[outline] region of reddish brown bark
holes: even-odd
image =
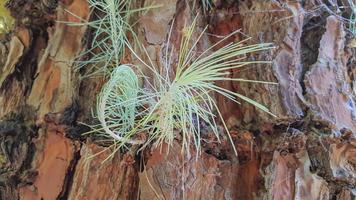
[[[211,11],[198,17],[199,31],[208,24],[210,34],[203,36],[197,48],[205,49],[217,40],[216,35],[224,35],[241,28],[234,40],[239,40],[249,36],[253,37],[248,43],[273,42],[276,49],[249,56],[245,59],[271,60],[271,65],[256,65],[233,71],[233,77],[277,82],[277,85],[223,82],[222,86],[241,93],[266,105],[278,116],[273,118],[244,102],[240,106],[219,97],[217,101],[229,126],[238,155],[234,155],[229,141],[214,143],[210,133],[205,133],[202,153],[199,157],[192,147],[190,157],[182,156],[179,136],[172,147],[164,146],[160,149],[148,148],[135,155],[135,149],[118,151],[108,161],[102,162],[112,153],[110,149],[96,156],[109,146],[96,137],[80,135],[90,129],[78,122],[94,123],[90,113],[105,78],[80,79],[81,71],[74,70],[74,61],[90,39],[90,30],[83,26],[71,26],[55,21],[78,21],[68,10],[85,19],[89,19],[89,8],[85,0],[52,1],[42,0],[28,1],[10,0],[9,7],[17,21],[16,29],[9,35],[1,37],[1,48],[0,73],[0,199],[48,200],[61,199],[206,199],[286,199],[323,199],[350,200],[355,198],[356,156],[355,57],[354,38],[347,29],[347,25],[337,16],[331,14],[332,6],[318,1],[293,2],[281,1],[216,1]],[[171,43],[178,47],[184,25],[192,20],[200,8],[197,2],[193,8],[193,1],[175,0],[145,0],[146,4],[163,4],[162,8],[149,10],[141,15],[135,28],[140,40],[157,66],[162,67],[167,37],[173,18],[175,18]],[[128,52],[123,61],[139,64]],[[347,0],[339,3],[338,8],[347,7]]]

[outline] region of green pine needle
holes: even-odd
[[[89,48],[83,52],[78,56],[79,60],[76,63],[76,70],[81,70],[84,66],[86,74],[81,76],[82,78],[93,77],[99,75],[104,75],[113,70],[119,64],[121,59],[124,54],[125,48],[127,45],[131,45],[127,36],[130,33],[134,41],[138,41],[137,36],[133,29],[133,23],[129,23],[133,14],[154,8],[161,7],[159,6],[148,6],[143,8],[133,9],[133,0],[104,0],[100,1],[96,0],[88,0],[93,20],[87,21],[81,18],[75,14],[67,10],[72,15],[78,18],[81,22],[77,23],[69,22],[62,22],[72,26],[86,26],[94,31],[89,45],[88,43]]]
[[[241,99],[253,105],[259,109],[273,116],[267,107],[247,97],[237,93],[220,87],[215,84],[216,81],[239,81],[268,84],[276,84],[270,82],[230,78],[226,76],[229,69],[236,69],[250,64],[261,63],[270,63],[265,61],[242,61],[241,58],[247,54],[272,48],[271,44],[244,45],[244,41],[237,43],[230,43],[215,51],[212,49],[235,33],[233,33],[218,43],[212,46],[197,56],[195,50],[197,44],[205,30],[200,34],[196,41],[192,41],[192,36],[195,31],[196,23],[196,18],[191,26],[187,27],[183,37],[179,53],[178,63],[172,63],[167,52],[166,57],[165,69],[167,73],[158,70],[152,63],[147,64],[129,47],[133,54],[149,69],[153,72],[154,76],[150,79],[144,76],[140,70],[133,71],[133,67],[122,65],[116,68],[100,93],[97,106],[97,115],[102,127],[94,130],[104,134],[118,142],[120,147],[126,144],[143,144],[143,148],[151,143],[157,147],[167,142],[170,146],[179,133],[182,137],[182,151],[188,153],[192,143],[199,153],[201,148],[201,123],[207,124],[220,142],[220,136],[217,119],[222,121],[229,139],[232,144],[232,139],[213,96],[213,93],[217,93],[237,103]],[[149,85],[149,89],[142,89],[138,83],[138,76],[142,76]],[[177,65],[175,77],[169,77],[168,72],[173,64]],[[137,138],[136,133],[147,133],[146,141]],[[233,144],[232,145],[236,154],[237,152]]]

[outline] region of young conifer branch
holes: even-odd
[[[79,70],[85,67],[86,74],[81,76],[83,78],[92,77],[98,75],[105,75],[109,72],[110,73],[114,68],[120,64],[121,59],[124,54],[126,45],[132,45],[129,41],[128,35],[132,36],[132,41],[138,41],[137,36],[133,29],[134,22],[132,22],[132,16],[136,13],[159,7],[161,5],[154,5],[136,9],[134,9],[132,5],[134,1],[130,0],[104,0],[100,1],[96,0],[88,0],[91,11],[90,15],[92,19],[88,21],[67,10],[72,15],[80,20],[80,22],[61,22],[73,26],[86,26],[93,31],[92,36],[89,41],[88,48],[78,56],[76,63],[75,69]]]
[[[171,145],[178,134],[182,135],[182,151],[189,153],[190,145],[193,143],[199,153],[201,146],[201,123],[207,124],[220,142],[220,136],[217,119],[221,120],[231,143],[232,139],[213,96],[214,92],[238,103],[240,98],[270,115],[274,116],[265,106],[247,97],[216,85],[216,81],[241,81],[254,83],[275,84],[270,82],[232,78],[228,76],[228,70],[239,68],[251,64],[270,63],[266,61],[241,61],[247,54],[273,48],[271,44],[264,44],[245,45],[245,41],[229,43],[216,51],[212,50],[226,40],[231,34],[198,55],[196,51],[196,47],[205,30],[198,36],[197,40],[192,42],[192,38],[196,25],[196,18],[191,25],[187,27],[183,36],[179,51],[178,62],[174,64],[166,53],[164,70],[168,70],[173,66],[177,66],[174,78],[170,78],[168,73],[163,73],[154,66],[152,61],[146,64],[129,45],[128,47],[132,52],[142,63],[146,67],[153,72],[153,77],[147,78],[139,71],[135,73],[132,67],[124,65],[117,67],[104,87],[98,98],[97,113],[102,126],[101,131],[121,144],[119,145],[144,143],[142,148],[152,143],[157,146],[167,143]],[[150,87],[146,90],[138,86],[138,76],[142,76]],[[135,138],[136,133],[147,133],[146,142]],[[235,154],[237,152],[233,144]]]

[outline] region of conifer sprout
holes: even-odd
[[[139,141],[134,141],[124,137],[123,134],[127,133],[135,128],[135,120],[139,114],[137,112],[137,107],[139,102],[138,97],[139,90],[138,78],[135,73],[130,67],[125,65],[121,65],[114,70],[108,82],[103,86],[101,94],[99,96],[97,106],[97,116],[105,133],[114,139],[124,142],[135,144],[139,143]]]
[[[145,90],[139,88],[137,76],[130,66],[123,65],[115,69],[99,96],[97,107],[98,117],[103,127],[97,130],[105,131],[108,136],[118,141],[119,145],[123,146],[127,143],[132,144],[142,143],[143,141],[133,139],[136,133],[147,133],[147,137],[141,149],[150,144],[156,147],[165,143],[172,144],[178,133],[182,135],[182,152],[188,153],[192,143],[200,154],[201,147],[201,123],[207,124],[220,142],[220,136],[217,119],[221,120],[231,143],[232,139],[213,96],[215,92],[237,103],[241,99],[274,116],[266,107],[247,97],[216,85],[215,81],[242,81],[246,82],[276,84],[269,82],[232,78],[228,77],[228,70],[239,68],[251,64],[270,63],[266,61],[241,61],[247,54],[272,48],[272,44],[265,44],[245,45],[245,41],[230,43],[215,51],[212,49],[237,32],[227,36],[222,40],[201,53],[196,53],[196,46],[206,30],[206,27],[194,42],[192,36],[195,30],[196,18],[192,24],[185,29],[179,51],[178,63],[172,63],[171,52],[166,51],[165,66],[165,73],[157,69],[148,56],[149,63],[145,62],[129,47],[133,55],[141,61],[143,65],[153,72],[153,77],[149,78],[143,76],[149,87]],[[175,76],[171,79],[168,72],[173,66],[177,66]],[[171,29],[168,39],[170,42]],[[232,145],[236,154],[236,148]]]
[[[160,6],[149,6],[137,9],[133,9],[132,0],[104,0],[100,1],[96,0],[88,0],[91,11],[91,21],[86,21],[75,14],[67,10],[72,15],[78,18],[81,22],[76,23],[68,22],[62,22],[69,25],[76,26],[86,26],[94,31],[93,35],[90,41],[89,48],[83,52],[78,56],[79,60],[76,63],[76,71],[86,66],[86,73],[83,78],[106,74],[109,70],[109,72],[119,64],[124,52],[126,45],[131,45],[127,36],[128,32],[132,36],[133,40],[137,42],[137,37],[132,27],[134,23],[130,23],[130,20],[133,14],[139,12],[158,7]]]

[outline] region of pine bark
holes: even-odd
[[[1,36],[0,89],[0,200],[32,200],[133,199],[203,199],[250,200],[257,199],[286,200],[298,199],[323,200],[329,199],[344,200],[354,199],[356,194],[356,88],[356,40],[340,16],[350,16],[349,1],[267,1],[251,0],[243,1],[217,0],[209,12],[201,12],[198,18],[199,30],[208,25],[209,35],[205,35],[199,45],[202,50],[217,41],[217,35],[225,35],[238,29],[242,31],[231,40],[237,41],[250,36],[248,43],[272,42],[276,48],[245,58],[259,60],[271,60],[271,65],[254,65],[231,73],[232,77],[277,82],[278,85],[255,84],[234,82],[218,83],[226,88],[243,94],[269,107],[277,117],[273,118],[244,102],[239,105],[217,96],[217,101],[229,126],[238,155],[236,157],[227,139],[220,144],[205,142],[200,157],[192,148],[190,157],[182,155],[179,139],[170,147],[164,146],[160,149],[148,148],[136,155],[135,149],[116,152],[113,157],[103,162],[111,153],[106,144],[101,142],[95,137],[81,135],[90,129],[79,122],[94,123],[91,112],[95,105],[97,94],[105,81],[104,77],[81,79],[82,70],[75,70],[75,61],[91,39],[91,30],[84,26],[71,26],[63,22],[79,22],[70,12],[86,20],[92,17],[86,0],[36,0],[30,1],[10,0],[8,6],[17,23],[13,33]],[[179,0],[147,0],[140,5],[160,4],[164,7],[143,12],[135,28],[139,38],[158,67],[163,63],[162,56],[173,19],[172,43],[178,46],[184,24],[192,20],[201,7],[198,2]],[[127,51],[122,62],[138,64],[137,60]],[[206,141],[211,139],[208,132]]]

